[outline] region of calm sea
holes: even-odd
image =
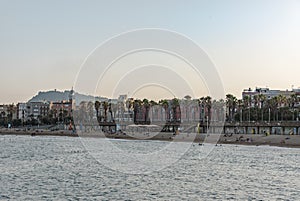
[[[269,200],[300,200],[300,149],[283,148],[263,146],[246,146],[226,145],[220,146],[191,144],[188,149],[182,149],[183,143],[174,143],[172,149],[163,149],[168,146],[169,142],[151,141],[136,141],[118,140],[92,139],[93,142],[99,142],[97,149],[87,148],[80,138],[60,137],[0,136],[0,200],[133,200]],[[146,158],[154,152],[160,153],[160,159],[153,157],[148,161],[141,161],[148,171],[141,174],[141,164],[126,155],[137,154]],[[124,155],[120,157],[120,153],[115,152],[112,146],[117,147]],[[206,146],[209,151],[209,155],[201,156]],[[179,151],[184,153],[178,158],[174,157]],[[171,163],[167,163],[169,158],[176,159]],[[97,153],[100,149],[101,153]]]

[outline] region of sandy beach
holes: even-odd
[[[140,140],[151,140],[174,141],[193,141],[196,143],[210,143],[225,144],[248,145],[257,146],[264,145],[295,148],[300,148],[300,135],[270,135],[268,136],[260,134],[229,134],[211,134],[208,136],[215,136],[216,140],[211,141],[207,140],[207,134],[198,134],[194,135],[180,134],[175,136],[170,133],[160,133],[154,136],[136,135],[129,136],[121,133],[111,134],[102,134],[94,132],[86,133],[73,133],[72,131],[64,130],[55,131],[43,130],[35,130],[9,129],[0,129],[0,135],[19,135],[40,136],[56,136],[79,137],[94,137],[119,139]]]

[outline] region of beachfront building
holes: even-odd
[[[27,104],[28,103],[18,103],[17,106],[17,119],[22,120],[22,122],[26,121],[28,117]]]
[[[297,94],[300,95],[300,90],[295,89],[289,90],[279,90],[275,89],[263,88],[256,87],[255,90],[252,90],[251,88],[243,90],[242,95],[243,100],[247,99],[248,96],[251,107],[255,106],[256,102],[255,104],[256,98],[257,100],[259,96],[265,96],[263,97],[267,100],[273,99],[271,98],[282,96],[280,97],[288,98],[292,96],[293,94]]]
[[[17,117],[17,106],[16,106],[13,104],[2,104],[4,105],[0,105],[0,116],[3,118],[16,119]]]
[[[50,105],[50,110],[53,110],[51,111],[57,114],[64,112],[66,116],[71,116],[72,114],[72,103],[69,101],[61,101],[59,102],[51,102]]]
[[[0,117],[3,118],[7,116],[7,105],[0,105]]]
[[[26,109],[27,117],[32,119],[39,119],[39,118],[47,116],[49,111],[50,106],[49,102],[45,101],[38,101],[36,102],[28,102],[26,105]]]
[[[9,105],[4,104],[2,105],[0,105],[0,126],[8,126],[9,128],[15,123],[14,121],[17,117],[17,106],[13,104],[7,104]]]

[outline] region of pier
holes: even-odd
[[[300,122],[298,121],[279,121],[277,122],[225,122],[222,126],[222,123],[218,122],[207,122],[201,122],[200,125],[200,131],[201,133],[205,133],[208,131],[214,133],[220,131],[219,129],[222,127],[222,133],[235,134],[268,134],[266,135],[277,134],[282,135],[286,134],[286,135],[290,134],[299,135],[300,127]]]

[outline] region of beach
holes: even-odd
[[[134,135],[127,135],[123,133],[106,134],[102,133],[92,132],[85,133],[81,132],[74,133],[73,131],[65,130],[52,131],[48,130],[34,130],[12,129],[2,128],[0,131],[0,135],[19,135],[40,136],[56,136],[79,137],[83,137],[108,138],[117,139],[140,140],[150,140],[173,141],[182,141],[198,143],[202,145],[206,143],[221,144],[228,144],[245,145],[258,146],[265,145],[283,147],[296,148],[300,148],[300,135],[269,135],[267,136],[263,134],[207,134],[203,133],[197,134],[183,134],[174,135],[171,133],[159,133],[154,136],[136,134]]]

